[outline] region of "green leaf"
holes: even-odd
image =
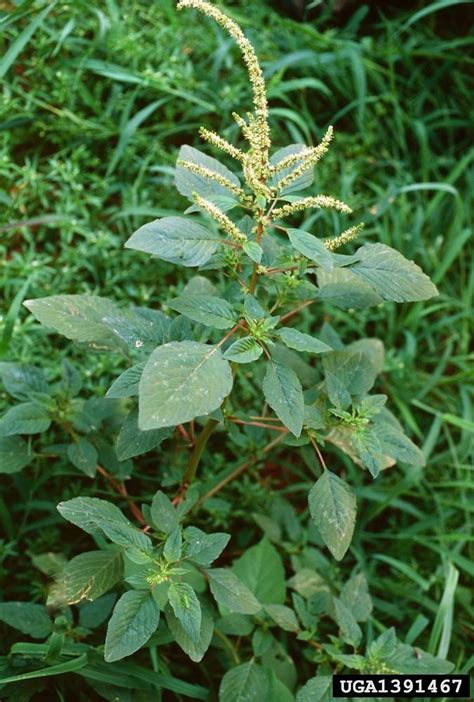
[[[217,602],[233,612],[244,614],[255,614],[261,609],[261,605],[246,585],[229,569],[211,569],[206,571],[209,578],[209,583],[211,592]]]
[[[295,372],[291,369],[277,362],[271,361],[267,364],[267,369],[263,384],[263,390],[265,398],[270,407],[274,410],[277,416],[282,422],[296,437],[300,436],[303,427],[304,411],[304,401],[302,387]]]
[[[97,469],[98,453],[93,444],[86,439],[81,437],[74,443],[68,446],[67,454],[74,466],[90,477],[94,477]]]
[[[268,700],[268,679],[264,670],[256,663],[252,660],[227,671],[222,679],[219,690],[219,702],[263,702],[263,700]]]
[[[386,457],[383,452],[381,443],[372,428],[368,427],[353,432],[350,437],[351,445],[358,457],[374,478],[377,477],[386,464]]]
[[[194,173],[188,169],[180,165],[179,162],[181,160],[196,164],[222,176],[232,183],[235,187],[240,188],[240,182],[234,173],[216,159],[205,154],[193,147],[184,144],[180,149],[178,156],[178,161],[175,171],[176,186],[179,193],[193,201],[193,193],[197,193],[202,197],[209,199],[217,197],[236,201],[233,191],[213,179]]]
[[[321,240],[310,234],[302,230],[290,229],[287,231],[290,242],[297,251],[321,267],[330,270],[333,268],[333,261],[332,256]]]
[[[269,699],[275,702],[294,702],[294,697],[288,688],[277,676],[276,672],[267,668],[266,672],[268,680],[268,699]]]
[[[105,662],[114,662],[132,654],[146,644],[149,639],[158,627],[160,611],[155,601],[149,592],[142,590],[132,590],[123,594],[117,603],[108,625],[105,646]]]
[[[356,499],[354,493],[347,483],[330,471],[326,470],[314,485],[309,493],[308,500],[311,517],[317,526],[326,545],[337,560],[341,560],[349,547],[355,526],[356,506]]]
[[[176,510],[167,496],[161,491],[157,491],[153,499],[151,507],[151,516],[153,523],[158,530],[166,534],[171,533],[178,525],[178,516]]]
[[[70,672],[78,671],[88,665],[88,657],[86,652],[80,655],[63,663],[60,663],[56,665],[50,665],[45,668],[34,670],[29,672],[11,676],[2,676],[1,685],[44,677],[48,678],[54,675],[63,675]]]
[[[95,534],[100,530],[113,542],[131,550],[130,557],[138,557],[140,562],[149,560],[146,556],[152,549],[152,544],[149,537],[131,524],[117,507],[106,501],[97,498],[80,497],[58,504],[58,510],[63,517],[88,533]]]
[[[417,265],[392,248],[383,244],[378,243],[374,244],[365,244],[357,250],[354,256],[358,261],[351,267],[351,271],[370,284],[384,299],[398,302],[426,300],[439,294],[436,287]]]
[[[45,18],[54,7],[55,2],[46,7],[32,19],[19,34],[14,33],[14,39],[10,44],[8,48],[4,53],[0,61],[0,79],[3,79],[5,75],[16,60],[19,54],[21,53]]]
[[[399,643],[393,653],[385,658],[384,661],[389,668],[395,672],[407,675],[414,675],[425,674],[429,675],[438,674],[448,674],[453,670],[454,664],[449,661],[435,657],[417,648],[416,650],[412,647],[408,645]]]
[[[385,361],[385,355],[384,344],[380,339],[370,338],[362,338],[353,342],[346,347],[347,351],[361,353],[365,355],[374,367],[376,374],[382,373]]]
[[[95,534],[101,530],[100,523],[105,520],[118,522],[127,525],[129,524],[128,520],[116,506],[109,502],[98,498],[82,497],[78,497],[58,504],[57,509],[64,518],[90,534]]]
[[[64,568],[67,561],[66,557],[60,553],[48,552],[30,557],[34,566],[44,574],[50,576],[57,576]]]
[[[334,598],[335,618],[341,632],[342,639],[356,649],[362,638],[362,632],[351,610],[338,598]]]
[[[263,604],[283,604],[286,595],[285,574],[282,560],[277,549],[264,537],[259,543],[249,549],[233,564],[232,569],[243,583],[253,592],[259,602]]]
[[[265,612],[273,619],[277,625],[285,631],[296,633],[300,631],[300,627],[295,614],[293,610],[285,605],[275,604],[269,604],[264,607]]]
[[[337,269],[329,270],[318,269],[317,274],[319,292],[318,290],[317,298],[325,301],[337,307],[344,309],[363,309],[383,303],[383,298],[366,282],[347,269],[335,268]]]
[[[366,622],[370,617],[373,608],[373,604],[368,589],[367,579],[363,573],[359,573],[348,580],[343,587],[340,594],[340,601],[350,610],[357,622]]]
[[[332,659],[340,663],[349,668],[354,669],[360,671],[367,671],[367,661],[364,656],[357,654],[339,654],[331,652]]]
[[[68,338],[77,341],[91,343],[100,348],[120,347],[124,345],[114,332],[114,324],[119,322],[123,324],[127,314],[121,311],[115,303],[108,299],[93,295],[58,295],[35,300],[28,300],[23,303],[39,322]]]
[[[332,702],[333,698],[331,689],[332,685],[332,675],[321,675],[310,679],[306,683],[298,692],[296,698],[296,702]]]
[[[194,321],[212,327],[219,329],[228,329],[235,325],[237,317],[232,307],[227,301],[220,297],[201,294],[195,294],[191,295],[183,295],[176,298],[167,303],[170,308],[184,315]]]
[[[227,545],[230,539],[230,534],[221,533],[207,534],[201,530],[195,527],[188,527],[184,533],[184,537],[188,544],[186,551],[186,557],[195,563],[202,566],[209,566],[213,561],[217,559]]]
[[[165,559],[169,562],[175,562],[180,560],[182,551],[182,530],[179,525],[172,530],[167,539],[164,546],[163,553]]]
[[[133,366],[122,373],[114,382],[106,393],[106,398],[115,399],[132,397],[138,395],[139,387],[139,383],[145,366],[145,362],[143,362]]]
[[[274,644],[275,640],[271,632],[267,629],[257,628],[254,632],[252,636],[252,649],[254,657],[261,657],[271,649]]]
[[[181,424],[200,416],[206,415],[219,407],[232,388],[233,380],[231,368],[228,362],[224,360],[218,347],[191,341],[169,343],[156,349],[150,357],[145,367],[140,383],[139,406],[139,425],[142,430],[146,430]]]
[[[267,314],[259,302],[253,295],[247,294],[244,300],[244,315],[247,320],[260,320],[265,318]]]
[[[28,445],[18,436],[0,437],[0,474],[10,474],[18,472],[28,465],[31,461],[33,456],[29,449]]]
[[[131,558],[137,558],[139,562],[146,562],[149,560],[146,554],[150,554],[152,550],[152,543],[149,537],[138,529],[130,524],[125,524],[115,521],[101,520],[99,523],[100,528],[107,537],[114,543],[127,549],[131,549],[132,553],[129,554]]]
[[[198,643],[200,638],[202,616],[200,603],[192,587],[186,583],[172,583],[169,588],[168,593],[169,602],[177,619],[179,620],[184,630],[194,643]]]
[[[7,410],[0,420],[0,436],[9,436],[23,434],[39,434],[47,431],[51,424],[51,419],[49,410],[44,406],[34,402],[26,402],[14,406]]]
[[[175,637],[176,642],[187,655],[195,662],[200,662],[208,649],[211,642],[214,630],[214,625],[212,617],[203,609],[199,637],[197,641],[193,640],[187,633],[179,620],[174,614],[170,606],[165,607],[166,620],[171,633]]]
[[[233,613],[222,617],[216,621],[216,626],[222,633],[234,636],[249,636],[254,628],[254,624],[249,616]]]
[[[57,607],[72,604],[76,604],[84,599],[94,601],[110,589],[121,580],[123,573],[123,557],[121,551],[115,548],[110,550],[86,552],[75,557],[68,562],[58,576],[49,594],[47,605]]]
[[[158,447],[163,441],[171,436],[173,432],[173,428],[156,429],[147,431],[141,431],[138,426],[138,410],[132,410],[124,420],[117,438],[116,449],[118,460],[123,461],[144,454]]]
[[[258,264],[260,264],[262,259],[263,251],[262,247],[256,242],[248,240],[249,241],[244,242],[242,247],[244,251],[249,257],[253,261]]]
[[[45,638],[52,632],[52,622],[45,606],[28,602],[0,602],[0,621],[34,638]]]
[[[240,363],[249,363],[258,359],[263,352],[263,349],[252,336],[247,336],[239,339],[232,344],[230,346],[225,352],[223,356],[228,361]]]
[[[48,394],[49,390],[49,386],[44,373],[42,369],[31,366],[15,363],[6,363],[0,363],[0,375],[6,391],[13,397],[21,401],[28,401],[34,393]]]
[[[323,356],[323,365],[326,381],[326,388],[329,398],[335,407],[345,409],[350,405],[352,396],[367,394],[373,386],[376,378],[376,370],[368,358],[366,354],[347,351],[334,351]]]
[[[86,602],[81,604],[79,610],[79,622],[80,626],[90,629],[95,629],[102,625],[109,617],[117,599],[117,595],[114,593],[109,593],[101,596],[91,602]]]
[[[218,246],[220,241],[219,235],[206,229],[191,218],[177,217],[165,217],[144,225],[137,230],[125,244],[126,248],[134,249],[155,255],[163,260],[188,267],[200,266],[207,262]]]
[[[298,351],[304,351],[319,354],[334,350],[330,346],[316,338],[292,328],[287,327],[279,330],[278,334],[281,339],[288,347]]]
[[[294,589],[297,593],[305,598],[309,598],[313,595],[316,595],[321,592],[328,592],[328,587],[326,582],[323,577],[316,572],[313,568],[303,567],[297,571],[293,577],[288,582],[289,586]]]
[[[395,650],[397,646],[396,632],[394,627],[390,627],[381,634],[370,644],[368,652],[370,657],[381,661],[391,655]]]
[[[406,435],[395,426],[383,421],[377,421],[374,425],[374,431],[380,442],[384,453],[396,460],[412,465],[419,466],[424,466],[426,462],[424,454]]]

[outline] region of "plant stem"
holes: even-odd
[[[287,429],[282,426],[277,426],[262,422],[256,421],[247,421],[241,420],[237,418],[231,417],[227,417],[227,420],[233,423],[241,425],[245,425],[263,428],[284,433],[287,433]]]
[[[327,467],[324,459],[317,443],[315,439],[311,436],[310,437],[310,441],[318,457],[324,471],[326,471]]]
[[[125,485],[120,481],[116,480],[110,473],[101,466],[97,464],[97,472],[107,479],[111,486],[117,493],[125,498],[128,504],[128,506],[133,515],[142,526],[146,526],[147,523],[140,509],[129,495]]]
[[[315,302],[315,300],[307,300],[299,305],[295,308],[281,317],[280,319],[280,323],[282,323],[286,321],[292,317],[293,316],[297,314],[302,310]]]
[[[201,457],[205,447],[210,436],[219,422],[214,419],[209,419],[197,440],[188,462],[183,478],[183,486],[187,486],[194,480]]]
[[[249,293],[253,295],[255,291],[257,282],[258,274],[258,267],[257,263],[253,263],[253,269],[252,274],[249,286]],[[256,236],[256,241],[259,245],[264,232],[264,228],[261,219],[263,212],[262,210],[258,210],[258,214],[259,220],[257,227]]]

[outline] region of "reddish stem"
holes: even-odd
[[[292,317],[297,314],[302,310],[312,304],[316,300],[307,300],[292,310],[281,317],[279,321],[282,323],[286,321]]]
[[[146,526],[147,523],[140,509],[129,495],[124,484],[116,479],[101,466],[97,465],[97,471],[104,477],[105,477],[111,486],[115,491],[126,499],[129,508],[135,518],[142,526]]]
[[[236,424],[252,426],[259,427],[271,430],[280,432],[287,433],[287,429],[281,426],[270,425],[262,422],[254,421],[246,421],[231,417],[227,417],[228,421]]]
[[[325,463],[324,459],[317,443],[314,438],[310,435],[310,441],[319,459],[324,470],[327,470],[327,467]]]

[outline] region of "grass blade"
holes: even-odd
[[[25,47],[33,35],[36,30],[41,24],[44,19],[54,7],[55,3],[48,6],[38,15],[33,20],[21,33],[11,45],[0,61],[0,78],[3,78],[17,58],[20,53]]]
[[[453,621],[454,599],[459,576],[459,571],[449,561],[444,592],[437,613],[433,627],[429,643],[428,650],[434,655],[437,646],[436,656],[445,659],[447,658],[451,637]]]
[[[8,350],[12,336],[15,323],[32,279],[31,275],[23,285],[16,295],[5,317],[3,329],[0,338],[0,358],[4,357]]]

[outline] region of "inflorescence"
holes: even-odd
[[[267,93],[264,76],[254,48],[237,23],[210,2],[203,0],[178,0],[177,9],[192,8],[215,20],[235,41],[241,52],[248,74],[252,90],[253,111],[243,116],[233,113],[233,118],[241,129],[243,136],[248,143],[248,151],[241,150],[213,131],[201,127],[200,135],[203,139],[241,163],[245,182],[253,196],[246,195],[245,191],[225,176],[204,166],[187,161],[178,161],[180,166],[199,176],[214,181],[229,190],[243,206],[252,208],[257,224],[257,242],[274,219],[281,219],[309,208],[329,208],[348,215],[353,211],[344,203],[330,196],[322,195],[307,197],[275,207],[279,195],[314,167],[327,152],[333,137],[333,129],[330,125],[318,146],[304,148],[287,156],[277,163],[271,164],[269,155],[272,144],[271,139]],[[246,242],[248,238],[231,219],[215,204],[195,193],[193,197],[195,204],[214,219],[239,247]],[[324,241],[325,246],[332,251],[353,240],[364,226],[358,225],[348,229],[338,236]],[[263,269],[254,266],[254,277],[263,273]],[[271,203],[268,212],[264,211],[266,203]]]

